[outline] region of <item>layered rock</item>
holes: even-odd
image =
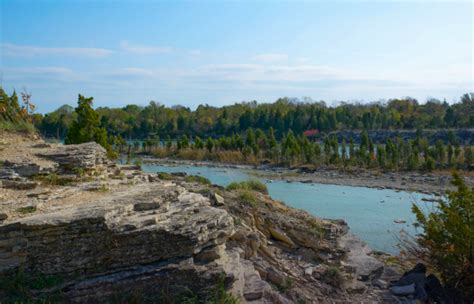
[[[171,176],[172,180],[161,180],[157,174],[146,174],[133,167],[120,167],[107,162],[104,149],[94,143],[65,147],[60,145],[46,146],[30,145],[31,160],[40,168],[48,167],[60,174],[81,167],[85,176],[69,176],[71,180],[66,184],[45,184],[41,179],[36,190],[1,189],[0,198],[0,282],[21,282],[20,286],[0,289],[0,301],[54,300],[60,302],[92,303],[121,302],[180,303],[192,299],[197,302],[219,302],[225,296],[243,303],[344,303],[353,302],[376,303],[392,301],[385,293],[386,288],[375,287],[374,283],[380,276],[379,265],[364,245],[347,238],[347,225],[342,221],[329,221],[316,218],[303,211],[290,208],[261,193],[253,193],[255,205],[241,201],[239,191],[224,191],[221,187],[198,183],[182,174]],[[32,182],[29,176],[9,167],[24,182]],[[15,299],[15,288],[28,291]],[[10,163],[21,163],[20,159],[9,158]],[[43,283],[28,284],[32,278]],[[368,274],[363,267],[370,264]]]

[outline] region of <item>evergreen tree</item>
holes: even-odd
[[[93,97],[87,98],[79,94],[78,105],[75,109],[77,116],[76,120],[72,122],[65,139],[65,144],[77,144],[94,141],[101,145],[107,150],[109,157],[116,157],[115,154],[107,140],[107,133],[105,128],[101,127],[99,114],[92,108],[93,102]]]

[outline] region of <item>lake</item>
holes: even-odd
[[[431,197],[425,194],[374,188],[319,184],[312,184],[296,182],[289,183],[282,180],[276,180],[272,182],[259,178],[259,179],[267,184],[270,196],[274,199],[279,200],[292,207],[303,209],[318,217],[332,219],[344,219],[349,225],[350,231],[366,241],[372,249],[394,254],[398,254],[397,237],[402,229],[413,235],[416,231],[412,224],[416,220],[411,211],[411,205],[415,202],[426,210],[432,206],[432,202],[424,202],[420,199]],[[251,170],[198,166],[191,166],[181,165],[175,166],[148,164],[141,166],[145,172],[185,172],[189,174],[205,176],[214,184],[225,186],[234,181],[240,181],[257,178],[253,175]],[[405,224],[396,224],[394,220],[405,220]]]

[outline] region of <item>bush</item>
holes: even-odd
[[[248,181],[238,182],[234,182],[230,184],[226,187],[226,189],[231,191],[240,189],[241,190],[247,190],[256,191],[264,194],[268,194],[268,190],[266,185],[260,181],[258,180],[250,180]]]
[[[18,212],[24,214],[32,213],[36,211],[37,210],[36,206],[28,206],[26,207],[21,207],[16,210]]]
[[[162,180],[174,180],[173,176],[171,174],[164,172],[159,172],[158,174],[158,178]]]
[[[212,182],[208,179],[202,176],[194,175],[189,175],[185,177],[185,181],[188,182],[194,182],[206,185],[210,185],[211,183]]]
[[[335,287],[341,287],[344,279],[341,273],[338,268],[334,267],[330,267],[328,268],[327,268],[323,275],[323,280],[327,283]]]
[[[408,247],[409,251],[439,272],[447,288],[455,289],[466,297],[474,300],[474,188],[469,189],[457,173],[453,173],[453,177],[452,184],[457,187],[456,191],[448,192],[447,199],[439,202],[435,211],[426,215],[417,205],[413,205],[412,209],[416,216],[418,222],[414,225],[423,228],[421,233],[417,235],[416,242],[419,247]]]
[[[249,206],[255,207],[257,203],[257,201],[254,193],[250,191],[246,190],[241,190],[238,196],[239,201],[244,204],[251,205]]]

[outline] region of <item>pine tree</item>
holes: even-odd
[[[117,156],[110,145],[107,140],[107,133],[105,128],[101,127],[99,114],[92,108],[93,102],[93,97],[87,98],[79,94],[78,101],[78,105],[75,109],[78,118],[74,121],[69,129],[65,139],[65,144],[77,144],[94,141],[99,144],[107,150],[109,157],[115,157]]]

